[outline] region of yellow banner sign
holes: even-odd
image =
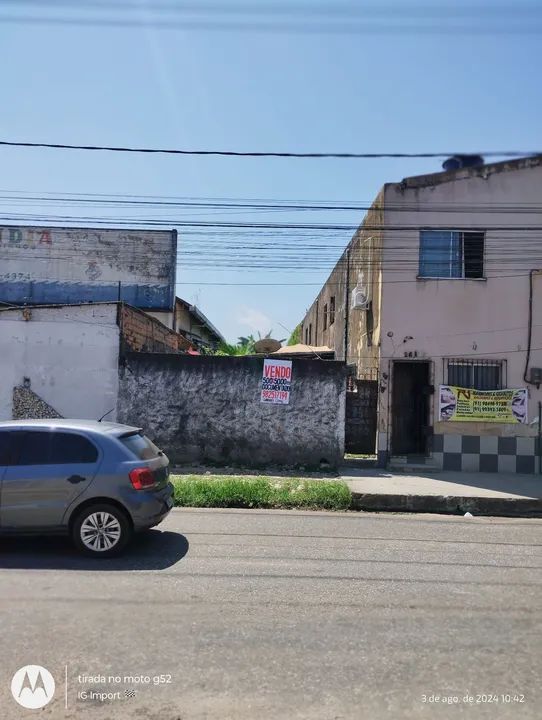
[[[528,423],[528,397],[527,388],[484,391],[445,385],[441,385],[439,395],[439,417],[441,421],[458,421],[467,422],[471,421],[503,423]]]

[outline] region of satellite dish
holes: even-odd
[[[277,340],[270,338],[264,338],[255,342],[254,347],[256,353],[263,353],[261,354],[274,353],[282,347],[281,343]]]

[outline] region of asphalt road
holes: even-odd
[[[542,599],[542,521],[421,516],[248,511],[175,510],[160,529],[141,536],[123,559],[104,561],[80,559],[62,539],[2,539],[0,556],[0,718],[37,718],[235,720],[369,718],[540,718],[542,713],[542,641],[540,627]],[[26,664],[43,665],[53,674],[57,685],[54,699],[40,711],[23,710],[13,699],[9,687],[15,670]]]

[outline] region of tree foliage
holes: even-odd
[[[255,344],[258,340],[271,338],[272,334],[272,330],[262,337],[261,333],[258,333],[258,339],[252,334],[239,337],[236,344],[225,343],[221,343],[216,351],[216,355],[229,356],[241,356],[255,354]],[[279,342],[285,342],[282,338]]]
[[[288,346],[299,344],[301,341],[301,335],[302,325],[300,322],[293,331],[290,336],[287,343]]]

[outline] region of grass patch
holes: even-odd
[[[274,478],[262,477],[174,475],[170,478],[175,488],[174,498],[176,506],[185,507],[273,508],[294,508],[336,510],[347,510],[351,503],[351,494],[345,482],[333,480],[316,480],[301,478]]]

